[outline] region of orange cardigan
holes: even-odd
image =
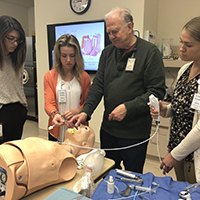
[[[48,126],[51,126],[52,124],[52,119],[50,115],[51,111],[54,110],[58,111],[57,97],[56,92],[57,82],[58,76],[58,72],[54,69],[52,69],[45,74],[44,79],[44,88],[45,106],[45,110],[49,118]],[[83,71],[81,76],[82,76],[80,81],[81,83],[81,88],[82,92],[80,102],[80,108],[83,108],[84,103],[86,99],[87,95],[91,85],[90,76],[84,71]],[[59,134],[59,127],[55,127],[50,131],[49,132],[53,134],[55,138],[58,138]]]

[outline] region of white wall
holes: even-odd
[[[48,117],[44,110],[44,104],[43,81],[44,75],[49,69],[48,61],[47,36],[47,24],[61,23],[63,22],[82,21],[103,19],[105,14],[110,11],[114,7],[118,7],[129,8],[134,16],[135,26],[136,29],[143,33],[143,27],[144,5],[144,0],[136,1],[138,0],[115,1],[117,0],[92,0],[90,8],[86,13],[82,15],[77,15],[71,11],[69,1],[63,0],[57,0],[59,1],[52,0],[48,0],[48,7],[46,0],[34,0],[35,9],[35,20],[36,42],[37,69],[38,87],[38,103],[39,113],[38,111],[39,119],[39,128],[43,129],[47,129],[47,125]],[[91,121],[90,125],[94,130],[97,135],[99,135],[98,132],[101,120],[100,116],[103,112],[103,108],[102,103],[99,108],[100,112],[94,113],[98,116],[93,118],[95,124],[93,128],[92,121]]]
[[[32,8],[28,8],[28,30],[29,36],[30,36],[34,35],[35,29],[35,22],[34,11],[34,7]]]
[[[149,30],[156,33],[157,31],[158,18],[158,14],[159,0],[147,0],[145,1],[144,14],[144,31],[147,30]]]
[[[190,20],[192,18],[198,16],[200,16],[200,0],[159,0],[158,14],[158,18],[157,39],[157,43],[161,43],[162,42],[162,38],[173,38],[173,45],[179,45],[180,43],[180,36],[182,29],[186,22]]]
[[[198,0],[159,0],[158,15],[157,37],[157,44],[161,43],[162,42],[162,38],[173,38],[172,46],[180,46],[180,36],[182,31],[182,27],[191,19],[196,16],[200,16],[199,7],[200,9],[200,1]],[[174,86],[174,81],[177,75],[178,68],[166,68],[165,71],[166,80],[166,84],[168,87],[168,93],[171,93],[172,89],[175,85]]]
[[[34,16],[33,8],[28,9],[28,8],[7,2],[3,1],[0,1],[0,16],[3,15],[8,15],[13,17],[17,19],[21,24],[25,32],[26,36],[31,36],[33,31],[34,31],[34,21],[32,20],[34,17]],[[29,20],[30,18],[30,22]]]

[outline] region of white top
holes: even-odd
[[[12,65],[12,61],[9,55],[5,57],[5,62],[3,67],[1,71],[0,69],[0,108],[5,104],[20,102],[23,106],[27,107],[27,103],[26,98],[24,91],[23,84],[23,66],[20,70],[18,74],[17,75]]]
[[[59,97],[59,90],[65,90],[66,92],[66,102],[59,103],[59,98],[57,98],[58,104],[58,109],[61,115],[67,110],[70,110],[78,108],[80,106],[81,92],[82,94],[81,86],[77,79],[75,77],[70,81],[66,81],[62,80],[62,78],[59,73],[58,78],[56,91],[57,93],[57,97]],[[64,136],[66,129],[67,131],[67,126],[65,125],[60,127],[59,135],[58,140],[60,141],[64,141]]]

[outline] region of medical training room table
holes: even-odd
[[[77,172],[75,176],[72,180],[65,182],[50,186],[47,187],[33,193],[21,199],[26,200],[33,200],[40,199],[40,200],[44,199],[50,195],[61,187],[64,187],[68,189],[73,190],[73,187],[76,183],[78,181],[81,179],[84,173],[84,171],[82,168],[81,170],[77,170]],[[101,172],[97,175],[93,177],[93,179],[95,183],[97,182],[107,174],[111,170],[114,165],[115,162],[113,160],[106,158],[104,158],[104,166]]]

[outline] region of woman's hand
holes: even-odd
[[[65,111],[62,115],[62,117],[66,120],[70,120],[75,114],[72,110],[69,110]]]
[[[54,116],[52,122],[52,124],[57,124],[57,126],[61,126],[66,123],[65,122],[62,118],[62,116],[58,113],[55,115]]]
[[[166,174],[167,173],[176,165],[177,161],[178,160],[176,160],[172,157],[171,153],[168,153],[165,157],[161,163],[160,168],[162,171],[163,169],[163,174]]]
[[[157,109],[156,111],[155,108],[153,106],[149,105],[150,109],[150,113],[153,119],[156,119],[157,118],[159,114],[163,117],[166,115],[167,110],[167,106],[165,104],[164,106],[161,100],[159,101],[159,105],[160,113]]]
[[[75,115],[80,113],[82,110],[81,108],[77,108],[77,109],[70,110],[66,110],[62,115],[63,118],[68,121],[69,120]]]

